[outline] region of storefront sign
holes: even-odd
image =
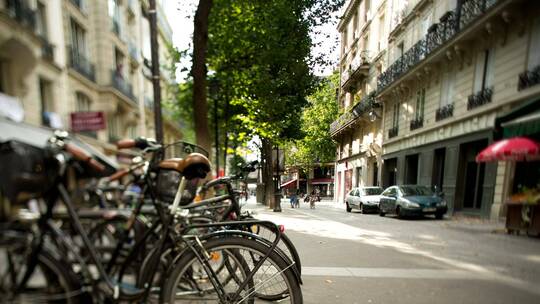
[[[71,128],[73,132],[94,131],[102,130],[106,128],[104,113],[102,112],[72,112],[71,115]]]

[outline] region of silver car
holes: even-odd
[[[379,208],[380,195],[384,190],[380,187],[357,187],[350,190],[345,199],[346,207],[346,211],[350,213],[352,209],[357,209],[362,213],[366,213],[369,211],[378,212]]]

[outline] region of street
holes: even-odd
[[[540,240],[523,236],[506,235],[499,225],[468,218],[436,220],[432,218],[402,220],[392,217],[381,217],[376,214],[347,213],[344,209],[329,203],[320,203],[315,210],[310,210],[307,204],[301,203],[301,209],[291,209],[289,203],[282,203],[282,213],[275,213],[260,205],[245,206],[257,209],[257,217],[274,221],[285,226],[285,230],[298,249],[302,262],[303,292],[305,303],[540,303]]]

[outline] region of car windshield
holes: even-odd
[[[364,195],[368,196],[371,195],[380,195],[382,193],[383,189],[381,188],[364,188],[363,191]]]
[[[429,188],[424,186],[401,186],[400,189],[403,194],[403,196],[429,196],[433,195],[433,191]]]

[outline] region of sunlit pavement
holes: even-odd
[[[273,212],[267,208],[250,201],[245,208],[257,210],[257,218],[272,220],[285,226],[286,232],[296,245],[301,256],[304,282],[303,292],[306,303],[540,303],[540,239],[505,235],[500,224],[463,219],[436,220],[432,218],[401,220],[391,217],[380,217],[375,214],[346,213],[344,209],[328,202],[320,204],[313,210],[306,204],[301,204],[300,209],[291,209],[289,204],[282,204],[282,213]]]

